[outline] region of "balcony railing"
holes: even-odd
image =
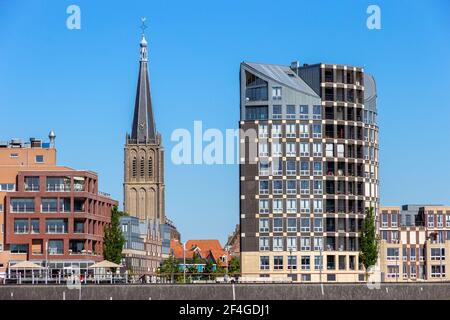
[[[12,204],[10,207],[10,211],[14,213],[31,213],[35,211],[35,207],[34,205],[20,204]]]
[[[64,184],[48,184],[46,188],[46,191],[49,192],[67,192],[71,191],[70,189],[70,185]]]
[[[47,228],[47,233],[50,234],[63,234],[67,233],[67,228],[64,226],[52,225],[48,225]]]

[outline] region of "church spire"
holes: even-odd
[[[142,143],[156,143],[156,129],[153,116],[148,70],[148,46],[144,32],[146,28],[145,22],[145,18],[142,18],[142,35],[140,43],[140,52],[139,71],[135,105],[130,142],[139,144]]]

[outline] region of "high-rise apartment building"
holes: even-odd
[[[381,207],[380,212],[380,218],[379,229],[380,241],[379,266],[381,274],[381,281],[386,282],[445,281],[450,281],[450,276],[448,272],[450,268],[450,259],[446,258],[450,250],[450,206],[434,205],[404,205],[400,207]]]
[[[359,260],[359,234],[365,215],[365,208],[373,207],[378,211],[378,136],[375,81],[373,77],[364,73],[363,68],[345,65],[319,64],[301,66],[296,62],[288,66],[243,62],[240,69],[241,109],[240,219],[241,225],[241,261],[243,277],[255,277],[290,278],[294,281],[303,282],[333,281],[342,282],[364,281],[364,272]]]

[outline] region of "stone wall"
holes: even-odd
[[[142,300],[157,300],[161,299],[176,300],[233,300],[233,297],[237,300],[254,300],[329,299],[347,300],[358,299],[367,299],[371,300],[382,299],[394,300],[403,299],[416,299],[420,300],[437,299],[450,299],[450,283],[423,283],[419,284],[382,284],[380,289],[370,289],[364,284],[324,284],[322,289],[320,284],[207,284],[185,285],[158,284],[140,285],[83,285],[81,289],[81,300],[119,300],[123,299]],[[71,300],[80,298],[80,289],[70,289],[64,285],[0,285],[0,300],[50,300]]]

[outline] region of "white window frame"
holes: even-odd
[[[289,138],[296,138],[296,125],[294,124],[287,124],[286,127],[286,137]]]
[[[272,193],[275,194],[280,195],[278,194],[283,194],[283,180],[272,180]],[[275,189],[275,183],[281,183],[281,189]]]
[[[300,156],[303,157],[309,157],[310,152],[309,151],[309,143],[305,142],[301,142],[300,145]]]
[[[259,221],[259,232],[269,232],[269,219],[267,218],[260,218]]]
[[[282,155],[282,144],[278,141],[272,141],[272,156],[275,157],[281,157]]]
[[[259,237],[259,251],[269,251],[270,247],[269,246],[269,237]]]
[[[259,213],[269,213],[269,200],[267,199],[260,199],[259,202]],[[264,204],[266,205],[261,205]]]
[[[275,251],[280,252],[278,251],[283,251],[283,237],[273,237],[272,250]]]
[[[297,200],[295,199],[287,199],[286,202],[286,212],[289,213],[297,213]]]
[[[309,213],[310,211],[310,200],[308,199],[301,199],[300,202],[300,212],[303,213]]]
[[[315,142],[314,144],[313,142],[313,156],[316,157],[322,157],[322,145],[321,141],[319,144],[319,142]]]
[[[286,156],[291,157],[295,157],[296,155],[296,143],[294,142],[287,142],[286,145]]]
[[[280,86],[274,86],[276,87],[272,87],[272,99],[275,100],[281,100],[282,98],[282,87]]]
[[[261,142],[259,143],[258,144],[258,153],[259,157],[265,157],[269,156],[268,149],[268,143],[266,142]]]
[[[268,138],[268,125],[266,124],[260,124],[258,127],[258,134],[259,138]]]
[[[311,238],[309,237],[301,237],[300,240],[300,247],[301,251],[310,251],[311,247]]]
[[[273,209],[273,213],[282,213],[283,211],[283,203],[282,199],[273,199],[272,201]],[[278,204],[281,204],[279,207]],[[277,205],[274,204],[277,203]]]
[[[314,199],[313,201],[314,209],[314,213],[323,213],[323,200],[321,199]]]
[[[271,137],[274,138],[281,138],[282,136],[282,129],[281,124],[273,124],[271,130]]]
[[[307,124],[300,124],[299,129],[300,134],[300,138],[308,138],[309,136],[309,125]]]

